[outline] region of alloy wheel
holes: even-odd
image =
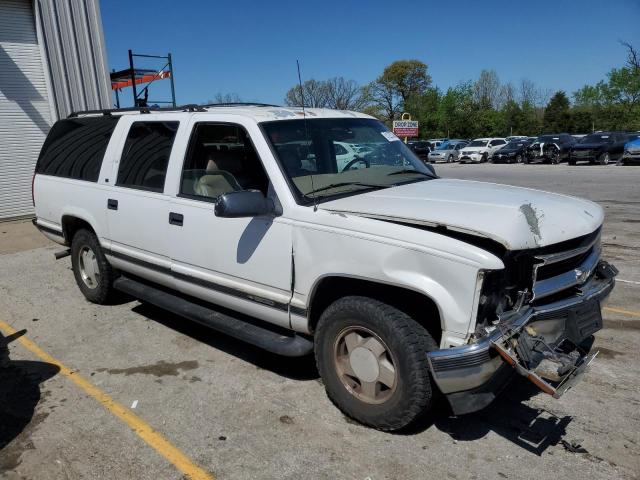
[[[85,245],[78,251],[78,263],[80,275],[85,285],[90,289],[94,289],[98,287],[100,280],[100,271],[97,258],[95,253],[89,246]]]
[[[345,388],[353,395],[365,403],[374,404],[384,403],[393,395],[397,384],[396,363],[391,352],[379,336],[370,330],[363,327],[349,327],[339,332],[334,345],[334,365],[339,378]]]

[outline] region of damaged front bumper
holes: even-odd
[[[527,377],[543,391],[557,398],[577,382],[597,353],[589,354],[593,341],[593,334],[602,328],[601,303],[609,294],[615,285],[616,268],[601,260],[594,275],[578,289],[573,296],[542,305],[528,305],[500,317],[499,322],[493,331],[473,344],[430,352],[428,358],[431,371],[434,381],[447,398],[455,414],[471,413],[487,406],[505,386],[514,373]]]

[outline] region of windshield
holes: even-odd
[[[325,197],[340,196],[436,178],[435,171],[427,166],[396,136],[377,120],[357,118],[323,119],[302,119],[265,122],[262,126],[284,172],[302,203],[309,203],[314,199],[326,199]],[[336,146],[345,143],[366,147],[341,155],[336,150]]]
[[[581,141],[581,143],[596,143],[605,142],[609,141],[611,135],[607,134],[592,134],[585,136]]]
[[[483,147],[487,145],[488,141],[486,140],[474,140],[468,144],[467,147]]]
[[[452,142],[448,141],[446,141],[437,147],[436,146],[436,150],[453,150],[456,144]]]
[[[507,144],[502,148],[505,149],[517,149],[525,145],[527,143],[521,140],[515,140],[517,141],[512,141]]]

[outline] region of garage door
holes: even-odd
[[[31,0],[0,0],[0,219],[31,214],[33,210],[31,196],[31,181],[36,160],[51,123],[51,116],[40,50],[36,35],[34,18]]]

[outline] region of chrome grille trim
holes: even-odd
[[[586,245],[569,251],[533,257],[540,262],[536,263],[533,268],[533,283],[532,290],[533,296],[532,301],[553,295],[569,288],[579,286],[585,283],[593,274],[596,268],[601,255],[600,234],[593,241]],[[589,252],[588,256],[576,267],[549,278],[538,280],[539,268],[549,265],[585,255]]]

